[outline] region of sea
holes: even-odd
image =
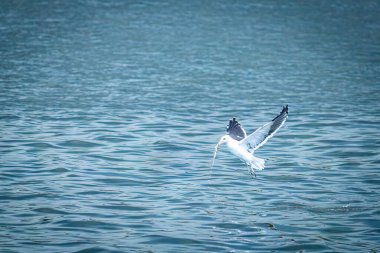
[[[269,0],[116,1],[86,0],[74,1],[44,0],[0,1],[0,253],[29,252],[75,252],[79,253],[102,252],[174,253],[185,252],[380,252],[380,1],[334,0],[287,1]],[[285,105],[289,105],[289,116],[284,126],[254,155],[266,160],[266,168],[252,178],[243,162],[222,147],[211,170],[214,146],[225,133],[228,122],[234,116],[249,134],[275,117]]]

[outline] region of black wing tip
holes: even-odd
[[[288,105],[285,105],[284,107],[283,105],[283,109],[281,113],[283,113],[284,112],[288,114]]]
[[[229,125],[227,127],[227,131],[228,131],[236,125],[240,125],[234,116],[229,122]]]
[[[234,139],[239,141],[245,138],[246,136],[246,134],[244,130],[241,126],[239,122],[237,121],[235,117],[234,117],[229,121],[229,125],[227,127],[226,131],[228,135]]]
[[[288,115],[288,105],[284,105],[286,106],[283,106],[283,108],[280,114],[275,117],[272,121],[274,121],[279,118],[284,116],[284,114]]]

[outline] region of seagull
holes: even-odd
[[[270,121],[259,128],[251,134],[247,136],[245,131],[235,118],[229,121],[229,125],[227,127],[226,134],[222,136],[215,148],[211,169],[213,167],[217,152],[222,144],[226,143],[229,150],[246,164],[251,175],[256,177],[256,170],[263,170],[265,166],[265,160],[254,156],[254,152],[263,145],[282,127],[286,120],[288,116],[288,105],[283,107],[283,108],[280,114]]]

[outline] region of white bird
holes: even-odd
[[[254,170],[263,170],[265,166],[265,160],[254,156],[254,152],[259,148],[265,144],[278,130],[278,129],[282,127],[286,120],[288,116],[288,107],[286,104],[283,108],[280,114],[270,121],[259,128],[254,132],[247,136],[245,130],[241,126],[236,120],[235,118],[229,121],[229,125],[227,127],[227,133],[223,136],[215,147],[214,158],[213,156],[212,167],[213,167],[216,155],[219,148],[223,143],[226,143],[228,148],[231,152],[242,160],[247,166],[251,175],[256,175]]]

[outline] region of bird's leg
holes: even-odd
[[[251,176],[252,174],[251,173],[251,169],[249,165],[250,164],[246,164],[248,171],[250,174]]]
[[[256,178],[256,174],[254,169],[251,168],[250,171],[250,175],[251,173],[252,178]]]
[[[252,164],[250,164],[250,173],[253,179],[253,175],[256,179],[256,175],[254,167],[253,168]]]
[[[252,168],[250,164],[247,164],[247,167],[250,174],[252,178],[256,178],[256,174],[254,169]]]

